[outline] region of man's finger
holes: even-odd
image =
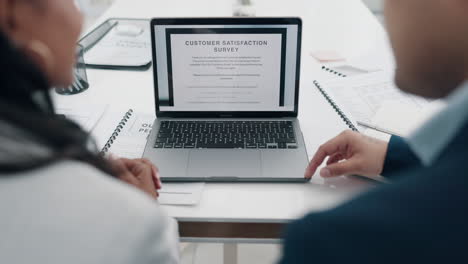
[[[306,171],[305,176],[307,178],[311,178],[315,173],[317,169],[323,162],[327,156],[330,156],[341,150],[339,149],[346,149],[349,140],[348,133],[343,133],[329,141],[320,147],[312,159]]]
[[[357,167],[358,164],[356,160],[351,159],[351,160],[344,161],[339,163],[335,163],[328,166],[322,169],[320,173],[323,178],[335,177],[339,176],[355,174],[360,173],[357,171],[358,165]]]
[[[344,159],[344,157],[341,153],[337,153],[329,157],[329,159],[327,161],[327,166],[338,162]]]

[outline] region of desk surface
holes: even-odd
[[[348,58],[367,60],[371,59],[383,67],[392,67],[392,56],[384,30],[360,0],[288,0],[285,5],[281,1],[265,0],[254,0],[257,16],[299,16],[304,20],[303,39],[300,108],[300,120],[309,155],[315,152],[319,145],[346,128],[343,123],[311,83],[323,74],[317,62],[309,56],[310,52],[317,50],[336,50]],[[283,223],[302,216],[305,212],[325,210],[337,205],[371,186],[366,180],[352,177],[326,180],[316,177],[311,183],[305,184],[207,184],[201,202],[196,206],[164,206],[168,213],[183,222]],[[108,104],[113,107],[132,108],[145,113],[154,113],[154,104],[152,71],[138,72],[98,70],[89,70],[90,89],[82,94],[69,97],[55,95],[55,99],[65,103],[91,103]],[[96,23],[97,24],[110,17],[128,17],[141,18],[183,16],[231,16],[235,0],[173,0],[169,1],[155,0],[118,0]]]

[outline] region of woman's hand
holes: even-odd
[[[311,161],[305,173],[305,178],[311,178],[322,163],[328,156],[327,166],[320,171],[320,175],[325,178],[353,174],[365,176],[376,176],[382,173],[388,146],[386,142],[365,136],[359,133],[350,131],[345,131],[338,136],[321,146]]]
[[[119,159],[114,159],[110,162],[115,166],[119,178],[129,184],[134,186],[148,194],[152,197],[156,199],[159,195],[157,191],[162,187],[160,178],[158,168],[152,164],[149,160],[145,159],[133,159],[133,160],[121,158]]]

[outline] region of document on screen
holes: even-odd
[[[280,28],[278,32],[246,33],[245,32],[233,33],[223,32],[215,34],[184,33],[176,30],[169,35],[168,52],[168,69],[170,78],[169,83],[169,92],[174,101],[170,103],[181,111],[190,111],[194,109],[201,111],[214,111],[226,109],[239,109],[245,111],[257,111],[273,109],[284,105],[284,76],[285,68],[284,51],[285,36]]]

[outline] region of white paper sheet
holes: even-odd
[[[159,203],[163,205],[195,205],[199,203],[204,189],[205,183],[163,183],[163,188],[159,191],[160,195],[158,199]]]
[[[88,105],[85,107],[78,105],[62,105],[58,104],[56,107],[56,113],[64,115],[70,120],[74,121],[82,127],[86,132],[91,132],[96,125],[100,120],[107,109],[107,105]]]

